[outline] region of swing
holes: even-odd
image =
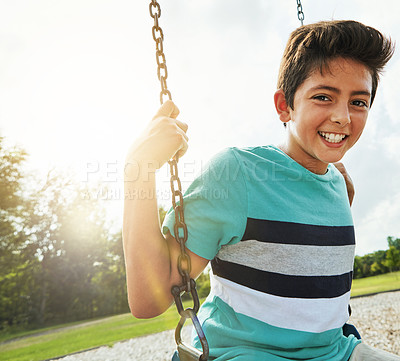
[[[197,313],[200,306],[199,298],[196,289],[196,281],[190,277],[191,267],[191,262],[190,257],[186,251],[185,244],[188,237],[188,232],[184,217],[183,206],[183,197],[180,179],[178,175],[177,158],[174,158],[168,161],[170,168],[170,184],[172,196],[172,204],[175,214],[175,223],[174,230],[175,236],[180,246],[180,254],[178,258],[178,270],[182,278],[182,284],[173,286],[171,290],[177,310],[181,317],[175,331],[175,338],[177,349],[172,357],[172,361],[204,361],[209,360],[209,346],[201,325],[197,317]],[[157,0],[151,0],[149,6],[150,16],[154,19],[154,24],[152,28],[152,33],[156,46],[157,75],[161,85],[160,102],[163,105],[165,96],[172,100],[171,92],[168,90],[167,83],[168,74],[163,46],[164,35],[158,21],[161,15],[161,8]],[[202,351],[184,343],[181,337],[181,331],[187,319],[191,319],[195,330],[202,346]],[[343,327],[343,334],[346,336],[353,335],[360,340],[361,337],[356,328],[352,325],[346,323]],[[184,309],[181,296],[183,293],[189,293],[193,301],[193,307]],[[297,17],[303,27],[304,13],[302,7],[301,0],[297,0]],[[351,313],[351,309],[349,304],[349,316]]]

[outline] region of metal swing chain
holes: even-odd
[[[297,0],[297,8],[298,14],[297,12],[298,19],[301,23],[301,26],[303,26],[303,21],[305,17],[304,16],[303,8],[301,2],[301,0]]]
[[[175,332],[175,339],[179,349],[190,359],[200,360],[204,361],[208,359],[209,351],[209,347],[200,323],[196,315],[200,306],[195,280],[190,277],[191,267],[191,261],[190,257],[186,251],[185,245],[188,237],[188,230],[185,222],[183,208],[183,195],[181,183],[178,173],[178,158],[177,157],[168,161],[170,168],[170,184],[172,195],[172,205],[175,212],[175,222],[174,231],[175,237],[180,246],[180,254],[178,258],[178,270],[182,278],[182,285],[173,286],[171,290],[178,311],[181,317]],[[154,24],[152,28],[152,33],[156,46],[157,75],[161,85],[160,99],[160,103],[163,104],[165,95],[172,101],[171,94],[167,87],[167,79],[168,75],[165,55],[163,49],[163,45],[164,35],[158,21],[161,15],[161,8],[157,0],[151,0],[149,7],[150,15],[154,20]],[[203,353],[182,343],[181,336],[181,330],[185,322],[189,318],[191,319],[203,348]],[[193,308],[188,308],[184,309],[181,297],[182,292],[190,293],[193,300]]]
[[[185,242],[186,244],[188,234],[187,227],[184,220],[183,205],[183,196],[181,184],[178,174],[177,159],[172,159],[168,162],[170,166],[170,184],[172,195],[172,204],[175,211],[175,235],[180,245],[181,253],[178,259],[178,269],[184,283],[189,293],[191,290],[190,278],[191,266],[191,260],[185,249]],[[171,94],[167,87],[166,80],[168,76],[165,55],[163,51],[163,41],[164,37],[162,29],[159,25],[159,19],[161,15],[161,8],[157,0],[152,0],[149,5],[150,14],[154,21],[154,25],[152,29],[153,38],[156,44],[157,75],[161,85],[160,100],[162,105],[164,102],[164,95],[167,95],[170,100],[172,100]]]
[[[165,56],[163,49],[163,45],[164,35],[162,29],[159,25],[158,20],[161,15],[161,8],[159,4],[156,0],[152,0],[149,6],[150,15],[154,20],[154,25],[152,28],[152,32],[153,38],[156,44],[156,59],[158,68],[157,69],[157,75],[161,85],[160,99],[160,103],[163,104],[164,100],[164,95],[168,96],[169,100],[172,100],[171,94],[167,87],[167,82],[166,82],[168,75]]]

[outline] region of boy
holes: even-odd
[[[375,95],[380,72],[393,54],[393,44],[376,30],[353,21],[330,21],[303,26],[292,33],[284,53],[279,74],[278,89],[274,97],[275,106],[280,119],[287,127],[286,142],[278,147],[268,146],[241,149],[231,148],[217,154],[200,177],[196,179],[185,194],[185,216],[189,234],[187,246],[192,262],[192,277],[197,277],[211,259],[211,292],[198,315],[210,345],[210,358],[218,360],[355,360],[400,360],[397,356],[370,348],[352,336],[343,336],[342,327],[349,317],[348,313],[355,243],[353,225],[344,177],[332,164],[339,161],[361,136]],[[132,313],[137,317],[153,317],[165,311],[172,301],[171,286],[182,282],[176,266],[180,248],[173,235],[174,212],[168,212],[161,234],[159,225],[156,198],[142,198],[125,201],[123,234],[129,301]],[[140,190],[142,194],[155,194],[155,170],[176,154],[181,157],[187,150],[186,124],[176,119],[180,110],[169,100],[160,109],[142,136],[134,144],[127,155],[126,191]],[[228,195],[214,200],[212,194]]]

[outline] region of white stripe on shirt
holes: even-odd
[[[273,326],[282,328],[308,332],[318,333],[342,327],[349,317],[348,313],[346,312],[350,297],[350,292],[336,298],[322,299],[311,299],[285,298],[271,295],[257,291],[251,289],[214,275],[210,271],[211,289],[211,296],[217,296],[230,306],[236,312],[261,321]]]

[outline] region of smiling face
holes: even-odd
[[[324,174],[329,163],[338,162],[357,141],[361,135],[366,122],[370,106],[372,79],[371,75],[367,67],[356,61],[337,57],[329,62],[329,68],[322,73],[317,69],[300,85],[295,94],[293,110],[288,106],[282,90],[278,90],[275,95],[275,105],[281,120],[288,124],[286,143],[281,147],[286,154],[306,168],[315,173]]]

